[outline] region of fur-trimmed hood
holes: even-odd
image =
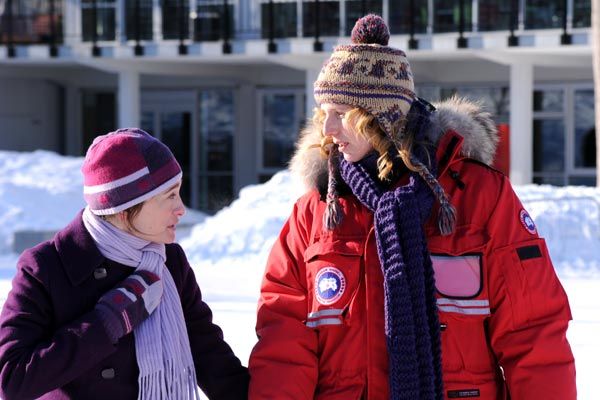
[[[483,110],[481,105],[459,97],[455,97],[439,103],[434,103],[436,110],[432,113],[429,127],[426,135],[435,145],[447,130],[453,130],[464,138],[460,153],[464,157],[475,159],[490,166],[493,161],[497,145],[499,139],[496,126],[489,112]],[[310,147],[321,142],[321,133],[310,120],[302,131],[296,145],[295,153],[290,162],[290,168],[292,173],[300,177],[308,190],[321,187],[327,182],[327,160],[322,157],[318,148]]]

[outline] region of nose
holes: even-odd
[[[186,209],[184,204],[181,198],[179,198],[179,203],[176,207],[174,211],[176,215],[180,218],[186,213]]]
[[[339,127],[340,122],[339,118],[336,118],[332,116],[326,116],[326,117],[323,124],[323,132],[324,136],[334,136],[338,134],[340,130]]]

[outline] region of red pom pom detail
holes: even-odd
[[[375,14],[369,14],[357,20],[351,34],[351,39],[354,44],[378,44],[384,46],[388,45],[390,35],[389,30],[383,18]]]

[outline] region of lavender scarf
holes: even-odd
[[[180,299],[173,278],[165,265],[166,255],[164,245],[143,240],[119,229],[95,215],[86,207],[82,217],[84,225],[94,240],[102,255],[121,264],[150,271],[158,275],[163,280],[164,290],[162,301],[150,317],[134,330],[137,361],[140,372],[138,380],[139,386],[138,399],[183,399],[199,399],[196,375]]]

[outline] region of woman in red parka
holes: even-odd
[[[291,165],[312,190],[299,199],[273,248],[266,267],[258,310],[257,332],[259,339],[250,357],[250,399],[316,399],[331,400],[370,399],[543,399],[572,400],[576,398],[574,359],[565,335],[571,315],[566,295],[555,273],[544,241],[510,186],[509,179],[491,167],[498,136],[489,115],[467,101],[454,99],[434,107],[415,96],[411,70],[404,52],[387,46],[389,32],[381,18],[370,14],[357,22],[352,35],[353,44],[337,46],[315,82],[314,92],[318,107],[312,122],[303,134]]]

